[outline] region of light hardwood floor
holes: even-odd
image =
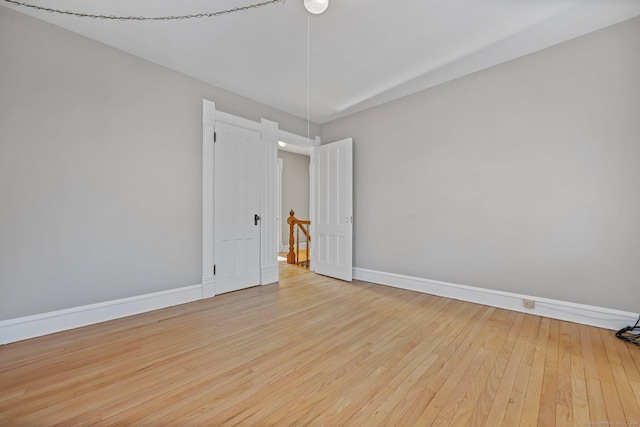
[[[89,425],[215,425],[287,426],[292,425],[349,426],[502,426],[617,426],[640,425],[640,348],[616,339],[610,331],[356,281],[350,284],[309,273],[304,269],[281,263],[281,284],[252,288],[193,303],[0,347],[0,426]]]

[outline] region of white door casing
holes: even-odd
[[[283,158],[278,158],[277,168],[278,172],[277,177],[277,200],[276,204],[277,208],[277,220],[278,224],[277,245],[277,250],[283,252],[287,251],[283,237],[283,221],[282,217],[283,213],[282,196],[282,189],[283,162]]]
[[[214,157],[215,153],[214,148],[214,139],[216,114],[215,103],[211,101],[203,99],[203,151],[202,198],[203,202],[202,229],[202,298],[209,298],[215,296],[214,255],[214,237],[215,233],[214,222]]]
[[[279,135],[278,123],[261,118],[260,128],[261,134],[261,181],[262,185],[261,196],[261,209],[262,213],[261,230],[261,277],[260,281],[262,285],[278,282],[279,277],[277,240],[281,239],[278,235],[277,192],[277,143]]]
[[[225,165],[225,160],[216,155],[218,137],[225,137],[217,132],[232,129],[243,129],[242,135],[258,135],[258,145],[245,159],[252,164],[258,178],[250,178],[258,183],[258,203],[256,212],[247,212],[253,225],[253,215],[258,214],[261,218],[257,225],[259,246],[257,251],[247,244],[246,249],[254,251],[252,261],[254,267],[257,259],[259,281],[255,283],[255,272],[249,280],[242,280],[242,287],[263,284],[275,283],[279,280],[278,271],[276,242],[277,236],[276,201],[277,167],[277,142],[279,135],[278,124],[264,119],[259,123],[216,110],[214,101],[203,100],[203,218],[202,298],[208,298],[220,293],[230,291],[231,287],[225,284],[225,278],[220,281],[221,261],[227,265],[231,262],[228,257],[224,258],[216,227],[218,223],[218,212],[224,204],[221,200],[220,191],[228,191],[224,189],[216,191],[220,181],[221,165]],[[242,271],[242,264],[235,264],[236,271]],[[252,198],[252,206],[246,208],[255,209],[255,199]],[[237,248],[243,248],[243,242]],[[254,153],[258,160],[256,165]]]
[[[312,218],[312,244],[311,269],[316,273],[333,277],[347,281],[352,281],[353,190],[352,185],[352,171],[353,165],[352,138],[316,147],[312,150],[312,184],[315,196]]]

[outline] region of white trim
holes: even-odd
[[[311,150],[315,147],[320,145],[320,137],[316,137],[315,139],[311,139],[283,130],[279,130],[278,136],[278,140],[287,143],[283,146],[278,145],[278,150],[309,156],[311,155]]]
[[[261,136],[260,158],[261,194],[260,214],[261,218],[260,245],[260,284],[266,284],[278,281],[277,267],[277,247],[280,237],[276,235],[278,230],[276,207],[277,140],[280,134],[278,123],[264,119],[258,122],[216,110],[215,102],[203,99],[203,180],[202,189],[203,193],[202,238],[202,298],[214,297],[217,293],[216,281],[214,273],[214,268],[216,256],[215,251],[215,147],[214,142],[216,125],[226,124],[241,128],[260,132]],[[274,268],[276,272],[274,281]]]
[[[279,268],[277,264],[275,267],[262,268],[261,274],[262,280],[261,285],[273,284],[279,281]],[[277,254],[276,256],[276,264],[277,262]]]
[[[282,241],[284,222],[283,217],[282,192],[283,158],[277,158],[277,184],[276,182],[277,199],[276,206],[277,212],[276,214],[278,223],[277,236],[276,243],[278,252],[281,252],[281,248],[285,245]]]
[[[203,98],[203,144],[202,207],[203,211],[202,220],[202,269],[203,299],[216,295],[214,270],[215,250],[214,244],[215,220],[215,199],[214,194],[215,184],[214,165],[215,159],[214,138],[216,115],[215,103]]]
[[[279,131],[278,123],[264,119],[261,119],[261,178],[262,182],[261,193],[261,220],[260,224],[261,240],[260,254],[261,258],[260,265],[261,271],[260,284],[264,285],[277,282],[279,278],[277,244],[280,238],[278,234],[278,224],[277,202],[278,194],[277,187],[278,169],[277,144]]]
[[[202,291],[202,299],[205,299],[213,297],[217,294],[216,291],[216,285],[215,276],[212,276],[208,278],[203,278]]]
[[[175,289],[77,307],[51,312],[0,321],[0,344],[5,344],[94,324],[160,309],[191,302],[202,299],[202,285],[194,285]]]
[[[320,138],[312,139],[296,134],[283,130],[279,130],[278,135],[278,139],[281,141],[298,146],[305,147],[314,147],[320,145]]]
[[[618,310],[525,295],[455,284],[408,276],[360,268],[353,268],[353,275],[355,279],[388,286],[460,300],[526,313],[613,330],[617,330],[635,323],[638,317],[637,313],[627,312]],[[523,299],[535,300],[535,309],[526,309],[523,305]]]
[[[241,117],[233,115],[232,114],[217,110],[216,112],[215,119],[216,122],[220,122],[260,132],[263,130],[263,126],[261,122],[257,122]]]
[[[315,180],[316,156],[315,148],[311,149],[309,168],[309,214],[310,224],[308,227],[309,236],[313,236],[315,231],[314,228],[316,223],[315,212],[316,199]],[[311,272],[315,272],[315,254],[314,252],[317,241],[311,243],[309,260],[309,269]]]

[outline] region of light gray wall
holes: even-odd
[[[283,221],[281,242],[288,247],[289,233],[289,227],[287,221],[290,209],[294,210],[296,218],[304,220],[310,219],[309,204],[309,167],[310,157],[300,154],[279,150],[278,157],[283,159],[282,188],[282,217]],[[300,239],[301,242],[306,241],[305,237],[301,232]]]
[[[0,6],[0,320],[197,284],[201,283],[202,141],[202,98],[214,100],[219,110],[256,120],[263,118],[279,122],[281,129],[306,135],[306,121],[201,82]],[[317,132],[319,126],[312,124],[311,132]]]
[[[620,24],[322,126],[321,135],[323,142],[354,136],[354,265],[359,267],[455,283],[637,312],[640,299],[640,17]]]

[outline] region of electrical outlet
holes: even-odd
[[[534,309],[535,307],[535,301],[531,300],[524,299],[523,302],[524,307],[530,309]]]

